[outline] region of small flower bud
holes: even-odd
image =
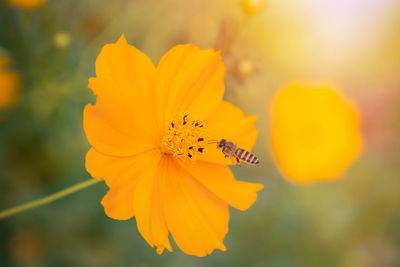
[[[64,48],[68,46],[71,42],[71,37],[69,33],[67,32],[60,31],[55,34],[53,38],[53,44],[58,48]]]
[[[254,74],[256,71],[256,67],[254,63],[251,59],[246,58],[242,58],[235,63],[234,71],[237,77],[243,79],[247,78]]]

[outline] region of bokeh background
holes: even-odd
[[[290,266],[396,267],[400,265],[400,71],[400,1],[393,0],[267,0],[264,7],[250,14],[243,9],[242,0],[126,0],[48,1],[33,9],[25,9],[0,0],[0,52],[15,60],[11,68],[20,75],[20,90],[12,106],[0,110],[0,210],[39,198],[89,178],[84,166],[84,158],[89,146],[82,128],[82,112],[85,105],[96,100],[86,85],[88,77],[94,76],[95,59],[104,44],[115,42],[123,31],[129,42],[147,54],[156,62],[172,46],[179,43],[193,43],[205,49],[211,47],[221,50],[227,69],[225,98],[243,109],[246,114],[260,114],[257,124],[260,134],[254,151],[263,163],[256,167],[232,168],[238,179],[263,183],[265,187],[255,205],[245,212],[231,209],[230,230],[225,240],[227,252],[216,251],[208,257],[201,258],[185,255],[175,247],[175,251],[159,256],[139,235],[134,220],[119,222],[105,216],[100,201],[107,189],[102,183],[48,205],[0,221],[0,266]],[[302,186],[289,183],[279,173],[269,150],[268,107],[272,96],[284,85],[292,79],[327,79],[339,85],[349,98],[359,106],[362,116],[362,129],[365,145],[362,155],[338,180]]]

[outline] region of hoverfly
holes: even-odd
[[[222,151],[225,156],[225,158],[232,158],[236,159],[236,165],[240,166],[240,162],[243,161],[251,165],[256,165],[260,163],[259,159],[253,154],[246,150],[238,147],[235,143],[228,141],[224,139],[219,140],[221,141],[214,141],[209,143],[209,144],[214,143],[218,143],[217,148],[222,149]]]

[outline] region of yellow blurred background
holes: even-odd
[[[0,102],[12,103],[0,107],[0,210],[41,197],[88,178],[84,165],[84,157],[89,147],[82,129],[82,112],[85,104],[95,99],[87,87],[87,78],[94,76],[95,59],[104,44],[114,42],[124,32],[128,42],[147,54],[156,63],[169,48],[178,43],[194,43],[203,49],[210,48],[220,49],[227,68],[225,99],[242,108],[247,115],[260,114],[256,125],[260,133],[254,152],[262,163],[255,167],[232,168],[237,179],[262,183],[265,187],[255,205],[244,213],[231,209],[230,230],[225,241],[227,252],[218,251],[202,259],[186,255],[178,250],[158,256],[139,234],[134,221],[118,222],[105,217],[100,201],[107,189],[105,185],[98,185],[48,205],[0,221],[0,266],[328,266],[363,267],[400,266],[400,117],[400,2],[396,0],[268,0],[254,9],[244,6],[242,0],[146,0],[30,1],[0,0]],[[322,181],[301,185],[284,180],[270,148],[271,104],[276,93],[294,80],[303,82],[328,81],[352,102],[360,114],[363,149],[348,168],[332,181]],[[248,6],[259,1],[249,1]]]

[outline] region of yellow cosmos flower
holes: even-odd
[[[174,47],[164,55],[156,68],[146,55],[127,43],[123,34],[117,43],[105,45],[96,61],[96,78],[89,78],[89,86],[97,96],[97,105],[86,105],[84,112],[84,129],[92,147],[86,155],[86,168],[93,177],[104,179],[109,189],[101,202],[108,217],[120,220],[126,220],[135,216],[139,231],[146,241],[161,254],[165,248],[172,251],[169,239],[169,232],[181,250],[188,254],[204,257],[215,249],[226,250],[223,241],[228,229],[229,213],[228,204],[240,210],[246,210],[254,203],[257,197],[256,192],[262,189],[263,185],[236,181],[227,165],[233,162],[229,159],[225,159],[221,151],[216,149],[216,145],[208,145],[207,140],[225,138],[250,151],[256,141],[257,131],[254,126],[256,116],[246,117],[240,109],[223,100],[225,67],[218,52],[211,50],[201,50],[194,45],[179,45]]]
[[[304,83],[300,82],[290,84],[284,89],[277,93],[273,101],[271,111],[271,142],[272,152],[277,164],[284,175],[292,181],[300,183],[304,183],[327,179],[333,179],[342,173],[359,156],[362,146],[362,139],[360,127],[360,116],[355,104],[349,101],[339,90],[335,85],[327,83]]]
[[[47,0],[8,0],[9,3],[17,7],[25,9],[33,9],[38,7],[44,4]]]
[[[0,55],[0,110],[7,108],[11,106],[16,102],[20,95],[20,78],[19,74],[7,68],[13,64],[13,60],[9,57],[5,55]]]

